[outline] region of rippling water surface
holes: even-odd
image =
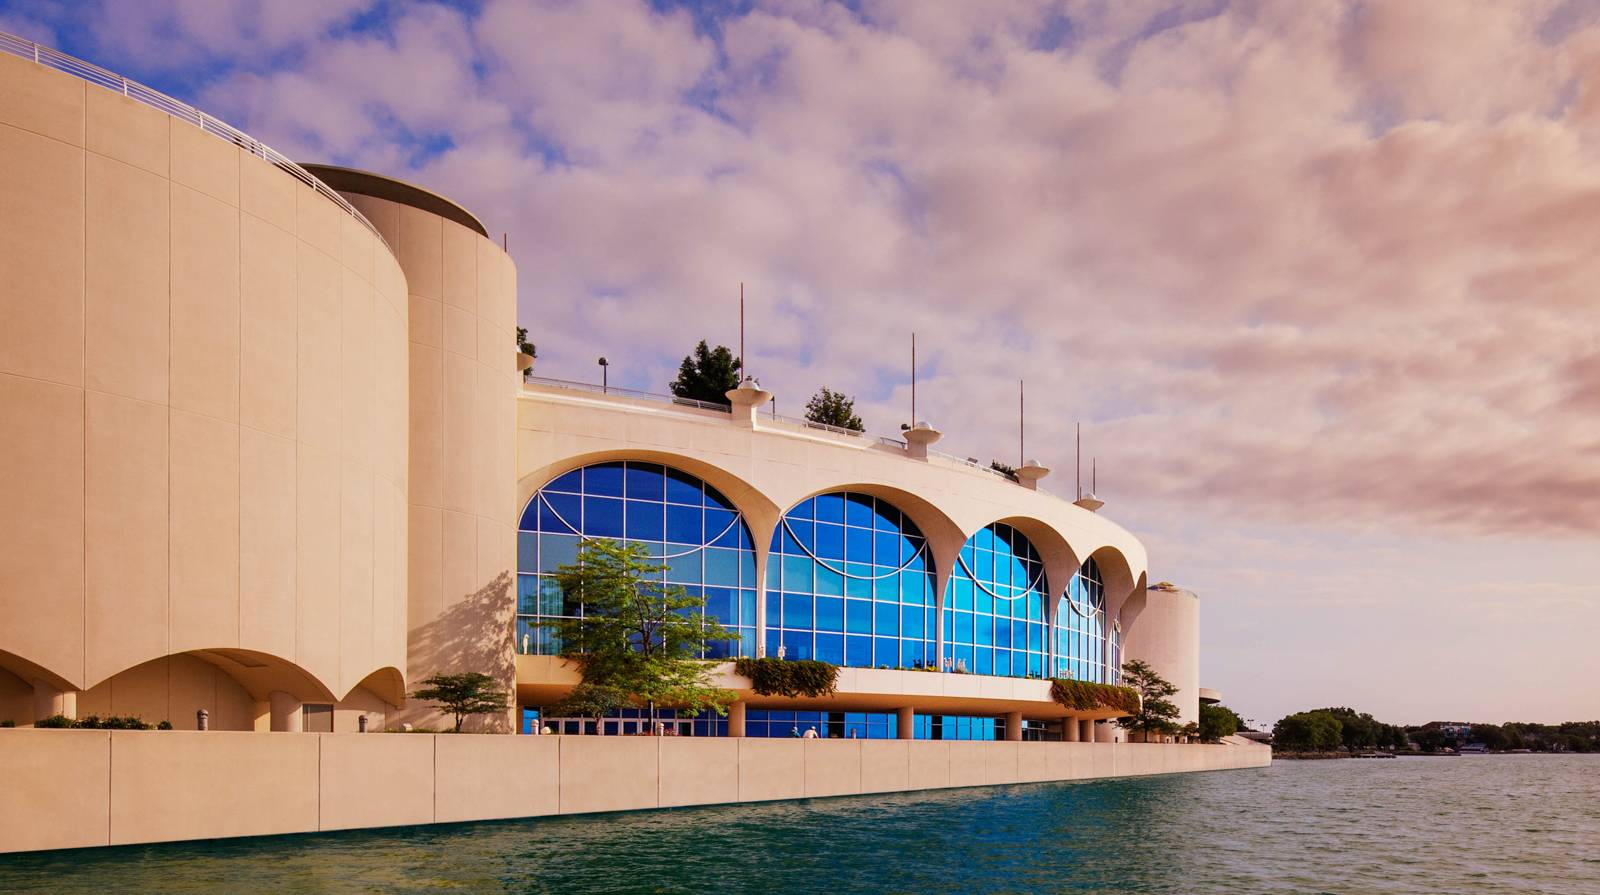
[[[976,893],[981,892],[1338,893],[1600,893],[1600,756],[1525,756],[1279,762],[1267,769],[435,827],[64,852],[0,858],[0,892],[674,892]]]

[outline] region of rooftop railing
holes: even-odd
[[[666,395],[606,385],[532,376],[523,379],[526,384],[623,397],[642,399],[686,407],[723,413],[731,413],[731,405],[703,401],[671,395]]]
[[[532,376],[523,378],[526,384],[645,400],[724,413],[732,412],[729,405],[599,384]],[[758,415],[760,419],[782,423],[788,427],[822,431],[857,439],[875,439],[877,444],[901,450],[907,449],[907,443],[902,439],[879,435],[875,436],[865,432],[763,411]],[[928,455],[1017,484],[1015,478],[973,458],[965,458],[930,448]],[[1058,496],[1041,488],[1036,488],[1042,493]]]
[[[8,32],[0,31],[0,51],[76,77],[86,82],[118,92],[124,96],[194,125],[204,132],[229,142],[281,169],[341,208],[360,222],[385,246],[393,251],[377,228],[343,196],[287,157],[251,136],[200,110],[147,86],[85,61]]]

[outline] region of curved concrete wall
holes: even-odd
[[[1193,592],[1179,588],[1154,586],[1134,595],[1122,608],[1121,621],[1123,626],[1124,660],[1142,659],[1179,689],[1174,699],[1180,710],[1179,725],[1198,721],[1199,693],[1199,600]]]
[[[0,55],[0,430],[0,530],[0,664],[38,688],[83,692],[150,661],[187,653],[206,661],[172,660],[167,675],[148,675],[149,702],[162,698],[175,723],[193,714],[170,668],[188,668],[198,682],[220,667],[260,704],[268,687],[324,702],[343,698],[364,682],[397,700],[405,653],[408,308],[404,276],[388,249],[358,220],[279,169],[232,144],[113,92],[11,56]]]
[[[427,211],[347,190],[344,195],[374,223],[395,250],[409,289],[410,444],[408,681],[414,683],[438,672],[480,671],[498,676],[509,691],[515,678],[510,629],[514,612],[515,526],[515,399],[518,377],[515,362],[516,271],[508,255],[496,244],[460,224]],[[441,719],[427,704],[414,704],[389,720],[434,725]],[[510,716],[469,721],[483,729],[509,730]]]

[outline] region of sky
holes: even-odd
[[[1055,469],[1044,487],[1073,492],[1073,427],[1081,422],[1107,514],[1147,543],[1151,577],[1194,589],[1202,601],[1202,681],[1258,725],[1313,706],[1348,705],[1395,723],[1600,718],[1600,235],[1600,0],[1373,2],[930,2],[926,0],[653,2],[266,0],[0,1],[0,28],[54,46],[200,106],[298,160],[351,165],[410,180],[457,200],[507,240],[519,270],[519,311],[548,377],[595,381],[605,354],[612,382],[660,393],[696,340],[736,345],[739,283],[746,285],[749,367],[791,416],[823,384],[853,396],[869,430],[893,434],[909,417],[909,338],[918,333],[918,415],[946,433],[940,449],[981,459],[1018,460],[1017,387],[1027,382],[1026,455]]]

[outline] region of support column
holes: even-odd
[[[271,691],[270,696],[270,706],[271,730],[275,732],[301,732],[303,728],[302,702],[292,695],[282,691]]]
[[[33,682],[35,721],[56,715],[63,715],[72,719],[77,719],[77,691],[59,689],[46,682],[37,680]]]
[[[1080,723],[1078,719],[1073,717],[1068,717],[1062,721],[1063,742],[1080,742]]]
[[[1094,721],[1089,719],[1081,719],[1076,722],[1079,726],[1079,740],[1083,742],[1095,742],[1094,727]]]
[[[256,732],[271,732],[271,705],[270,701],[253,702],[253,724],[252,729]]]
[[[914,717],[914,709],[910,707],[905,707],[897,710],[897,738],[903,740],[910,740],[915,738]]]
[[[729,705],[727,718],[728,726],[728,737],[746,737],[746,704],[739,700]]]
[[[1022,739],[1022,714],[1019,712],[1010,712],[1005,715],[1006,731],[1006,741],[1015,742],[1020,742]]]
[[[1114,742],[1115,732],[1111,723],[1102,721],[1094,723],[1094,733],[1096,742],[1105,743],[1110,743]]]

